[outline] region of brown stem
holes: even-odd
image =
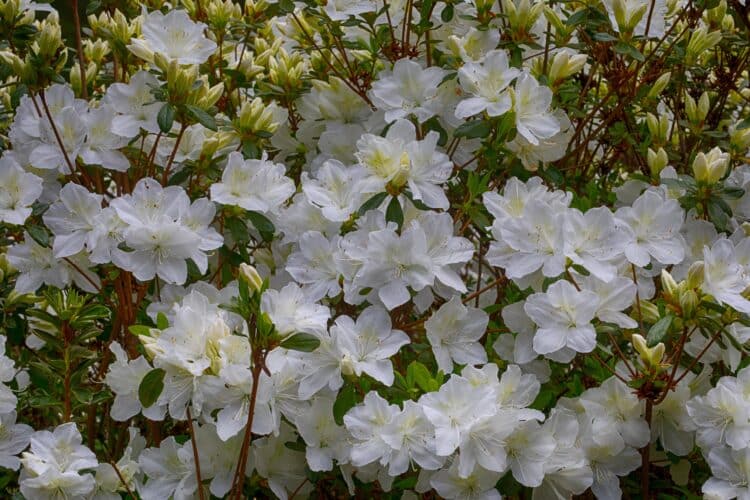
[[[724,326],[714,334],[710,340],[698,354],[691,363],[681,375],[674,381],[674,385],[678,384],[681,380],[687,376],[703,356],[723,332]]]
[[[72,413],[71,390],[70,350],[69,349],[73,336],[73,332],[66,320],[62,324],[61,334],[62,333],[64,345],[63,356],[65,371],[63,381],[63,422],[70,422]]]
[[[242,495],[242,489],[244,482],[244,472],[246,467],[249,450],[252,439],[252,427],[260,375],[264,364],[263,359],[264,354],[254,354],[260,350],[254,349],[253,357],[252,376],[252,386],[247,420],[238,462],[233,481],[231,498],[241,499]]]
[[[649,480],[650,458],[650,449],[651,443],[650,440],[641,451],[642,458],[641,477],[641,489],[642,493],[641,498],[647,500],[650,498],[649,491]],[[649,399],[646,399],[645,419],[650,429],[651,426],[651,422],[653,406],[653,402]]]
[[[186,125],[183,121],[178,134],[173,148],[162,176],[162,185],[166,185],[168,180],[168,176],[175,157],[183,136],[186,129]]]
[[[504,276],[500,276],[500,277],[492,281],[492,282],[485,286],[468,295],[468,296],[463,299],[463,303],[469,302],[473,299],[485,292],[495,287],[499,283],[504,282],[506,278]]]
[[[78,0],[72,0],[73,18],[74,22],[76,47],[78,54],[80,70],[81,84],[81,97],[84,99],[88,99],[85,60],[85,55],[82,48],[81,27],[78,4]]]
[[[193,425],[193,421],[189,403],[186,409],[187,413],[188,425],[190,435],[195,467],[198,486],[198,492],[200,500],[205,500],[205,495],[203,489],[200,463],[195,435]]]
[[[40,90],[39,94],[42,105],[44,110],[52,129],[54,135],[63,155],[65,161],[72,174],[77,170],[69,157],[66,149],[59,133],[56,125],[46,102],[44,91]]]
[[[132,498],[136,498],[136,497],[123,477],[121,472],[116,464],[113,460],[110,460],[110,464],[115,471],[120,481],[124,487],[128,495]]]

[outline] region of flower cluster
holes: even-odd
[[[584,495],[594,498],[750,498],[750,67],[748,10],[736,0],[614,0],[556,3],[539,0],[249,1],[215,0],[93,2],[67,19],[49,5],[22,0],[0,0],[0,424],[0,489],[24,498],[85,500],[330,497],[565,500]]]

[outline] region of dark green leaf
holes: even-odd
[[[175,110],[173,106],[169,103],[165,103],[160,109],[157,116],[157,122],[161,131],[164,133],[168,133],[172,129],[174,121],[175,115]]]
[[[598,41],[607,42],[611,42],[616,41],[619,39],[618,38],[609,33],[603,32],[599,32],[594,34],[594,39]]]
[[[197,121],[202,125],[207,128],[216,132],[217,128],[215,118],[202,109],[196,106],[192,105],[186,105],[185,107],[189,114]]]
[[[138,391],[139,400],[144,408],[148,408],[156,402],[161,394],[164,388],[163,380],[166,372],[160,368],[155,368],[145,375],[139,386]]]
[[[388,205],[386,212],[386,221],[391,222],[395,222],[400,230],[403,224],[404,220],[404,216],[402,208],[398,198],[394,196]]]
[[[281,342],[280,346],[286,349],[304,352],[313,352],[320,344],[320,340],[313,335],[305,333],[297,333],[287,338]]]
[[[450,22],[452,19],[454,15],[454,8],[452,4],[446,4],[441,13],[441,20],[446,23]]]
[[[273,238],[273,234],[275,233],[275,228],[272,222],[264,215],[258,212],[252,211],[248,211],[247,216],[250,221],[253,225],[260,233],[264,240],[269,241]]]
[[[647,346],[652,347],[663,340],[668,332],[674,318],[672,315],[667,315],[655,323],[650,329],[647,335]]]
[[[710,219],[720,231],[725,231],[729,222],[729,218],[732,212],[728,214],[724,209],[722,205],[717,198],[714,197],[709,200],[707,204],[707,210]]]
[[[247,227],[243,221],[236,217],[227,217],[224,223],[231,236],[234,241],[240,243],[249,241],[249,236]]]
[[[488,136],[491,131],[491,124],[485,120],[475,120],[464,123],[457,128],[454,133],[454,137],[459,138],[459,137],[474,138],[483,138]]]
[[[624,42],[618,42],[614,47],[615,52],[628,56],[640,62],[645,61],[645,58],[641,52],[635,47]]]
[[[85,10],[86,15],[90,15],[96,12],[101,6],[101,1],[99,0],[95,0],[88,3]]]
[[[279,10],[282,14],[286,14],[290,13],[294,11],[294,4],[292,0],[280,0],[278,4],[279,8]]]
[[[249,140],[242,143],[242,153],[245,159],[259,159],[261,156],[260,150],[254,142]]]
[[[343,418],[347,411],[354,407],[357,402],[356,391],[354,386],[350,384],[346,384],[339,392],[333,406],[333,413],[335,422],[339,425],[343,425]]]
[[[722,197],[730,199],[739,199],[745,194],[745,190],[741,188],[735,187],[724,187],[722,190]]]
[[[27,230],[30,237],[40,245],[44,247],[49,247],[49,236],[47,232],[43,227],[36,225],[28,225]]]
[[[359,215],[363,215],[367,212],[380,206],[385,199],[389,194],[385,192],[376,194],[363,203],[363,205],[359,208],[358,213]]]

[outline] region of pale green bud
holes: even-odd
[[[661,282],[663,291],[670,297],[675,297],[678,287],[677,283],[668,271],[665,269],[661,271]]]
[[[565,51],[562,51],[555,54],[551,63],[548,74],[548,80],[551,85],[557,84],[566,78],[578,72],[585,64],[588,57],[584,54],[571,54]]]
[[[650,148],[648,148],[647,155],[647,162],[653,179],[658,179],[661,172],[668,164],[668,157],[666,151],[661,147],[655,152]]]
[[[688,319],[693,317],[697,309],[700,302],[698,295],[695,290],[689,289],[681,293],[679,297],[679,303],[683,313],[684,318]]]
[[[658,97],[668,84],[671,78],[671,72],[667,72],[659,77],[653,84],[647,96],[653,98]]]
[[[702,285],[704,278],[704,265],[703,261],[695,261],[690,267],[687,274],[686,283],[687,286],[692,289],[698,289]]]
[[[726,173],[728,167],[729,155],[723,152],[716,146],[708,154],[698,153],[692,165],[693,174],[696,181],[712,185],[720,181]]]
[[[712,48],[719,43],[722,37],[721,31],[714,31],[709,34],[707,26],[701,26],[693,31],[690,35],[686,50],[686,61],[690,64],[694,64],[703,52]]]
[[[645,338],[638,334],[633,334],[631,341],[634,348],[639,355],[644,364],[648,367],[657,369],[661,367],[661,362],[665,352],[665,345],[660,342],[656,346],[649,348]]]
[[[643,300],[642,299],[639,303],[642,316],[644,321],[651,323],[656,323],[661,317],[657,306],[650,302]],[[636,314],[638,309],[636,308]]]

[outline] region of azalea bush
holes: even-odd
[[[62,18],[50,5],[25,0],[0,0],[0,490],[4,499],[392,498],[500,499],[750,498],[750,81],[750,10],[742,0],[471,0],[267,0],[91,1]]]

